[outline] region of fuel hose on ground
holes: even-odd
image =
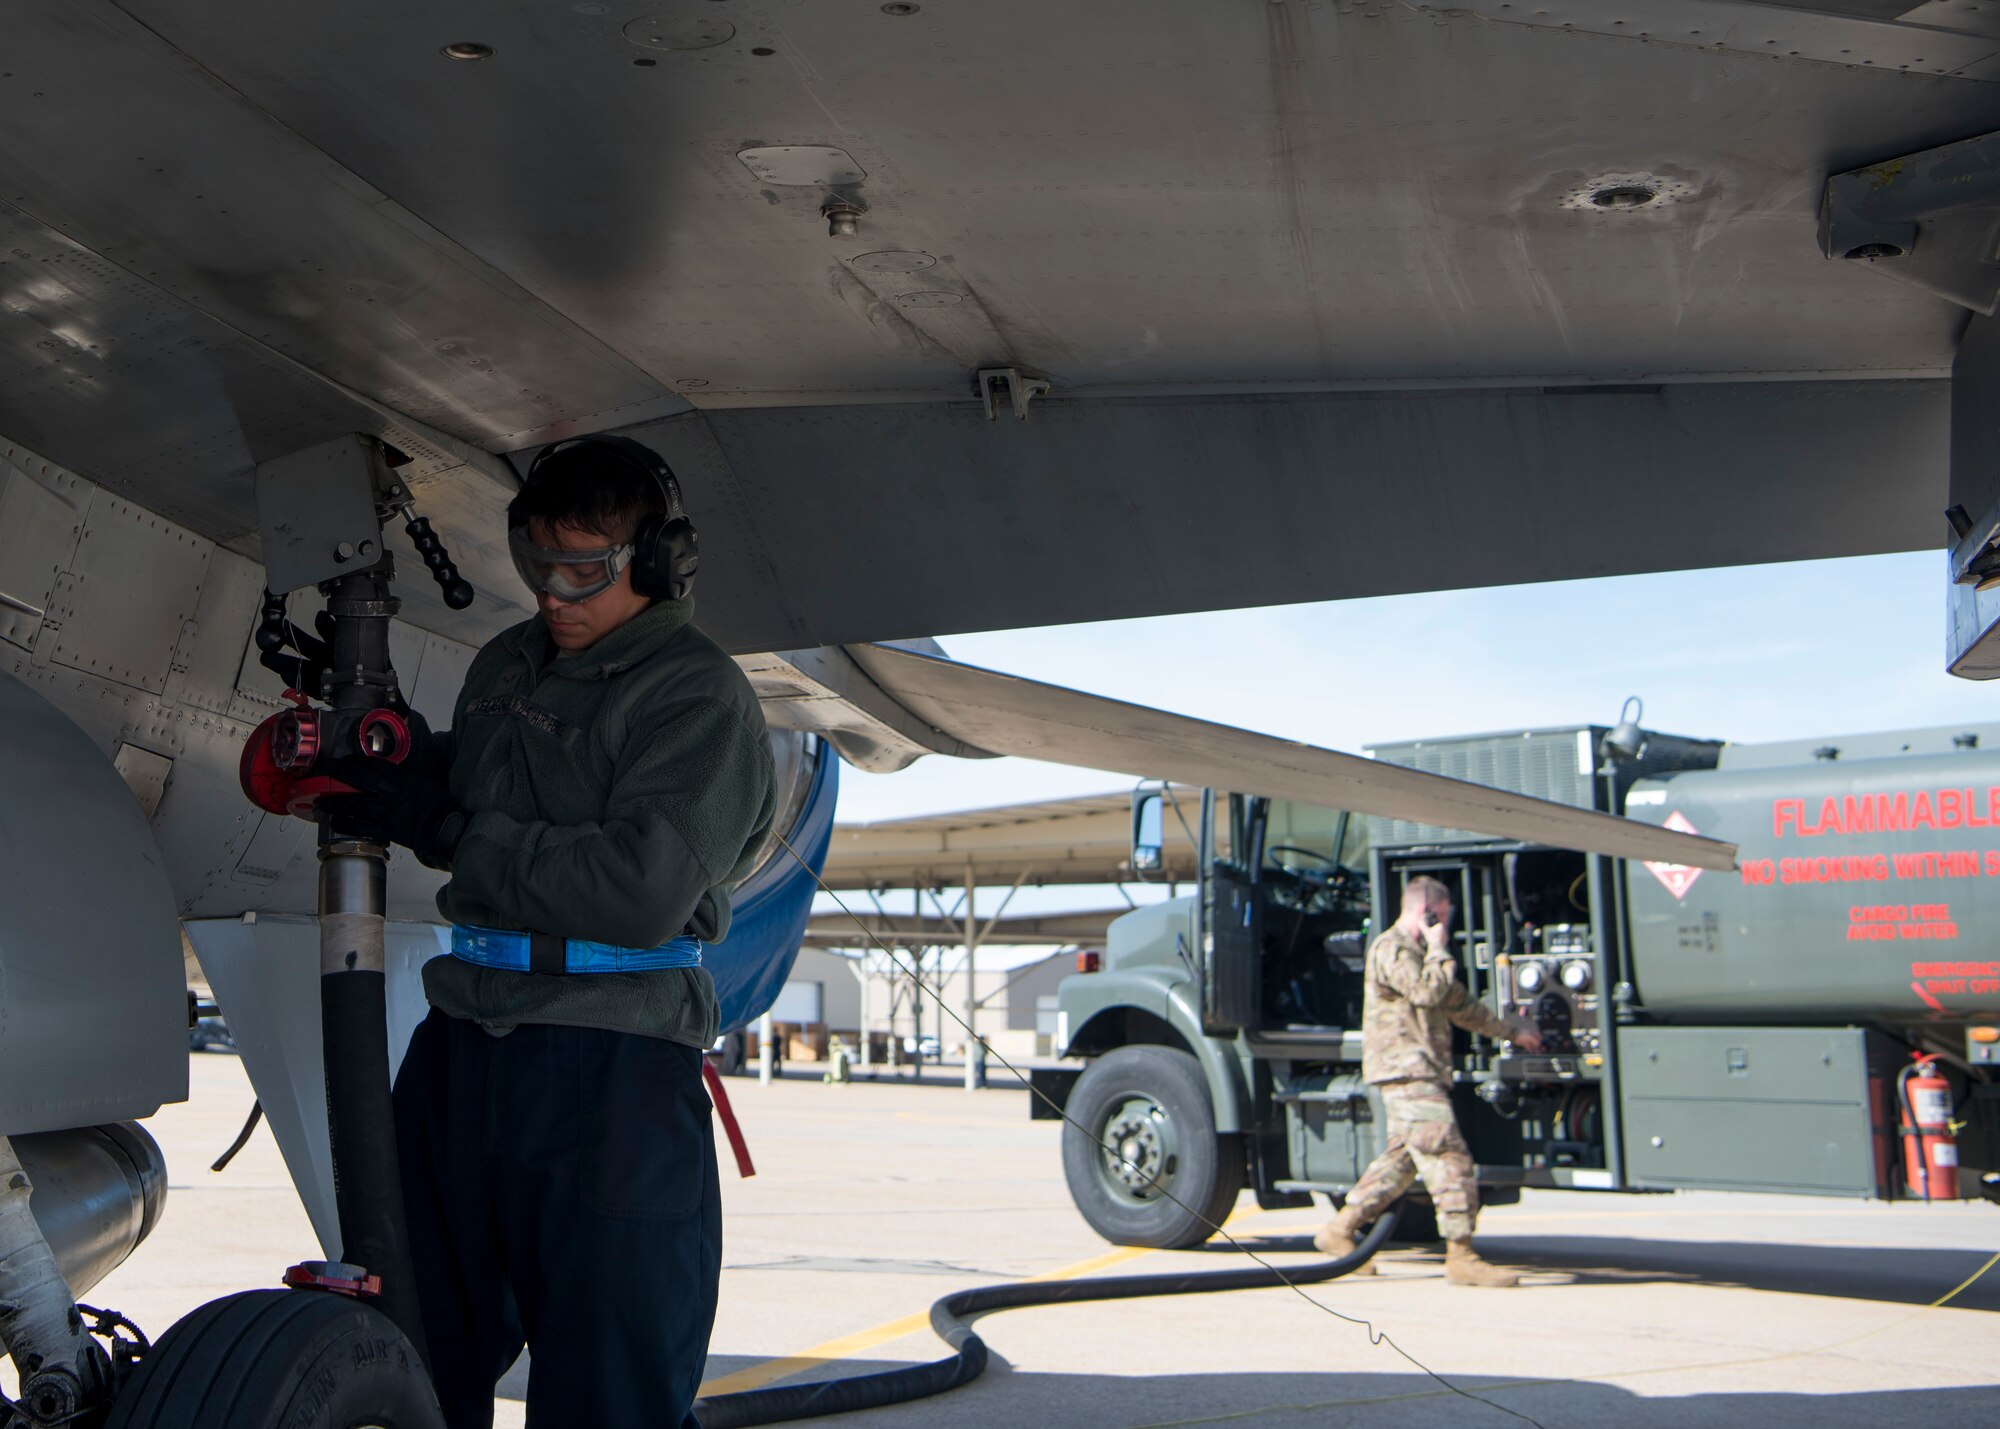
[[[1004,1310],[1067,1303],[1254,1289],[1296,1287],[1328,1281],[1353,1272],[1370,1259],[1393,1235],[1402,1202],[1381,1214],[1351,1254],[1298,1270],[1263,1265],[1250,1268],[1005,1284],[970,1288],[938,1299],[929,1310],[933,1329],[955,1353],[930,1363],[831,1380],[745,1391],[696,1400],[693,1409],[704,1429],[732,1429],[877,1408],[932,1396],[967,1384],[984,1372],[990,1356],[986,1345],[969,1323],[973,1317]]]

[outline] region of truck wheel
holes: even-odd
[[[743,1074],[746,1060],[746,1039],[740,1030],[725,1034],[719,1056],[719,1070],[722,1076],[735,1076]]]
[[[318,1291],[257,1290],[209,1302],[178,1321],[146,1355],[114,1403],[106,1429],[270,1429],[302,1423],[328,1429],[441,1429],[445,1423],[422,1363],[407,1339],[384,1314],[356,1300]]]
[[[1078,1078],[1066,1108],[1070,1119],[1062,1133],[1064,1169],[1072,1200],[1091,1227],[1113,1244],[1176,1249],[1201,1245],[1229,1214],[1246,1179],[1241,1139],[1217,1134],[1206,1079],[1192,1054],[1155,1044],[1117,1048],[1094,1061]]]

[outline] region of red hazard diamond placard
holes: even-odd
[[[1647,861],[1644,865],[1666,888],[1678,900],[1684,899],[1688,891],[1704,871],[1699,868],[1671,863]],[[1699,832],[1694,825],[1678,811],[1673,811],[1666,819],[1663,826],[1676,831],[1691,834]]]

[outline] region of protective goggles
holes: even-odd
[[[529,589],[566,603],[578,603],[592,599],[614,585],[632,558],[634,548],[631,544],[589,549],[554,549],[541,547],[530,540],[524,527],[509,532],[509,548],[517,571]]]

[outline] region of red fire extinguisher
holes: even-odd
[[[1935,1059],[1920,1053],[1898,1074],[1898,1096],[1901,1114],[1901,1132],[1907,1189],[1911,1195],[1929,1201],[1958,1199],[1957,1178],[1958,1157],[1952,1123],[1953,1102],[1950,1083],[1938,1073]]]

